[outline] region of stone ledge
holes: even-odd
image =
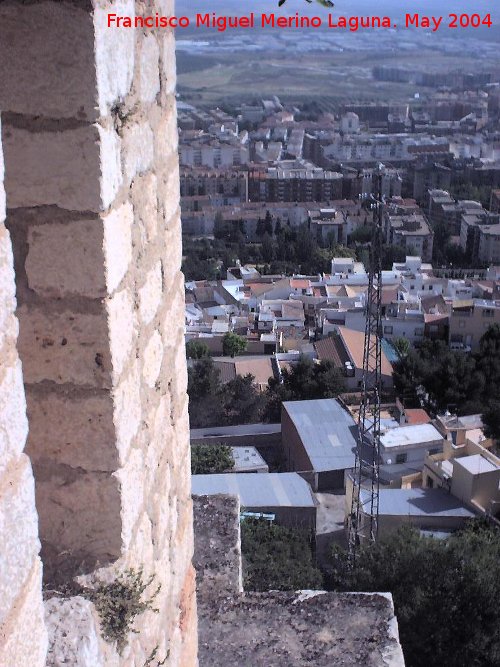
[[[200,667],[219,667],[261,665],[268,667],[314,667],[329,667],[333,665],[373,667],[404,667],[404,659],[397,634],[392,597],[384,594],[345,594],[308,591],[295,592],[244,593],[238,596],[221,598],[199,604],[199,653]]]
[[[242,591],[242,574],[239,517],[240,509],[239,496],[219,495],[214,496],[193,496],[193,505],[195,540],[195,549],[193,563],[197,573],[197,590],[198,600],[204,600],[219,595],[235,595]]]

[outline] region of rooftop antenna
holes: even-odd
[[[358,419],[358,435],[355,464],[352,482],[351,512],[349,522],[349,561],[351,567],[355,567],[359,546],[363,543],[376,541],[378,532],[379,499],[381,394],[382,326],[382,274],[383,200],[382,187],[383,165],[379,165],[376,171],[377,185],[377,195],[373,199],[376,206],[370,252],[370,259],[368,293],[367,297],[362,388],[362,398]]]

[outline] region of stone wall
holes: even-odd
[[[15,297],[14,266],[10,236],[5,226],[5,202],[3,153],[0,145],[0,666],[25,665],[26,656],[30,655],[30,664],[34,667],[42,667],[45,663],[45,655],[47,647],[47,635],[44,624],[41,585],[42,568],[39,556],[38,521],[35,505],[34,484],[30,461],[24,452],[28,428],[21,365],[16,349],[18,323],[14,313],[16,304]]]
[[[196,663],[196,607],[191,559],[193,546],[188,423],[183,328],[184,296],[181,257],[175,87],[174,37],[170,31],[107,29],[108,11],[126,15],[173,11],[171,2],[163,0],[72,0],[37,2],[6,0],[0,4],[0,107],[4,112],[3,139],[6,159],[7,225],[13,238],[20,328],[19,351],[23,364],[29,423],[28,452],[33,463],[45,578],[49,587],[101,568],[101,575],[108,579],[120,568],[143,568],[146,577],[153,573],[162,590],[154,603],[160,613],[147,612],[139,619],[120,660],[122,664],[143,664],[154,650],[161,664],[189,666]]]

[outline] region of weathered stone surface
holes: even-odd
[[[168,95],[175,93],[176,77],[175,40],[173,32],[164,32],[161,37],[161,57],[163,84],[164,93]]]
[[[5,623],[0,626],[0,667],[20,667],[25,665],[31,667],[45,667],[45,661],[47,650],[47,633],[45,625],[41,589],[42,569],[40,559],[37,558],[27,576],[23,589],[17,598]]]
[[[108,320],[112,362],[113,374],[114,381],[117,382],[123,371],[127,363],[135,356],[134,343],[137,333],[137,319],[135,313],[133,300],[129,290],[125,289],[115,293],[113,297],[107,300]]]
[[[131,183],[134,178],[138,175],[146,172],[152,166],[154,155],[154,138],[152,129],[148,123],[142,122],[126,126],[123,132],[122,146],[124,170],[124,176],[127,183]]]
[[[104,246],[106,270],[106,280],[108,291],[110,294],[117,289],[128,270],[132,257],[132,240],[133,208],[129,202],[110,212],[103,220],[104,224]]]
[[[103,242],[104,234],[102,222],[97,219],[81,221],[69,224],[47,224],[30,228],[28,235],[29,248],[26,265],[29,287],[43,297],[56,297],[76,295],[97,298],[106,295],[104,268]]]
[[[73,667],[117,667],[120,663],[119,655],[113,646],[103,640],[101,636],[99,618],[94,606],[91,602],[80,596],[76,596],[68,599],[55,597],[45,602],[45,615],[49,639],[49,646],[46,667],[63,667],[67,665]]]
[[[142,374],[147,386],[152,389],[153,389],[160,375],[161,367],[163,359],[163,349],[161,336],[159,332],[155,330],[152,335],[145,348],[143,358],[143,365]]]
[[[18,332],[18,328],[17,321],[14,316],[14,311],[16,306],[14,273],[13,264],[12,247],[9,234],[2,221],[2,214],[0,210],[0,353],[8,341],[17,338]],[[3,188],[0,184],[0,200],[3,192]]]
[[[115,13],[121,16],[135,17],[135,5],[134,0],[117,0],[113,2],[104,0],[103,2],[95,3],[94,17],[95,35],[95,66],[97,73],[99,111],[102,116],[108,115],[114,105],[120,104],[129,92],[132,85],[135,61],[135,31],[131,29],[114,29],[108,28],[108,13]]]
[[[139,226],[141,242],[144,247],[155,238],[158,232],[157,182],[157,176],[153,173],[148,173],[135,179],[132,186],[132,197],[134,208],[135,222]]]
[[[233,597],[220,597],[199,605],[200,647],[200,663],[206,667],[219,667],[223,665],[265,665],[271,667],[282,665],[289,667],[346,665],[356,667],[404,667],[404,659],[397,635],[392,597],[380,594],[343,594],[306,591],[301,593],[284,592],[246,593]]]
[[[28,386],[27,390],[29,423],[30,427],[27,451],[33,462],[45,458],[77,469],[114,472],[119,466],[118,453],[114,442],[115,432],[113,421],[113,402],[109,393],[102,393],[97,396],[68,395],[64,393],[47,392],[43,395]]]
[[[138,431],[141,419],[141,387],[138,364],[134,362],[126,377],[122,378],[119,384],[115,389],[114,394],[114,420],[116,431],[116,444],[122,463],[127,459],[128,452],[134,438]]]
[[[140,58],[140,98],[142,102],[147,103],[153,102],[160,90],[160,84],[159,63],[160,51],[156,37],[152,35],[147,35],[142,42]]]
[[[57,547],[60,552],[66,551],[84,567],[96,561],[107,563],[119,557],[121,550],[121,501],[118,481],[107,472],[87,472],[47,460],[39,460],[34,463],[36,482],[36,503],[39,511],[40,533],[44,542]]]
[[[5,173],[3,151],[0,147],[0,223],[3,223],[5,219],[6,209],[6,198],[4,185]],[[0,121],[0,138],[2,135],[2,129],[1,118]]]
[[[25,365],[24,379],[28,383],[35,383],[47,380],[60,384],[68,383],[77,385],[104,388],[111,388],[111,365],[108,330],[105,311],[98,314],[85,314],[67,310],[61,313],[49,312],[39,307],[22,306],[18,311],[21,325],[18,348]]]
[[[169,667],[196,667],[196,605],[192,567],[193,538],[189,470],[189,445],[183,329],[184,301],[181,273],[181,246],[173,36],[170,32],[107,28],[107,13],[134,16],[136,12],[173,13],[172,0],[100,0],[34,3],[18,1],[24,11],[34,5],[55,15],[87,11],[76,33],[79,81],[68,80],[68,99],[58,99],[63,93],[49,81],[34,82],[34,104],[45,89],[49,97],[40,115],[30,111],[31,100],[14,95],[5,135],[8,145],[9,195],[23,327],[21,349],[25,361],[30,423],[29,448],[36,474],[37,506],[48,582],[60,582],[99,566],[110,577],[128,567],[143,568],[146,577],[153,573],[161,589],[154,603],[159,613],[147,612],[138,617],[117,664],[121,667],[138,667],[156,661]],[[96,627],[83,607],[49,607],[54,640],[48,664],[101,664]],[[16,331],[12,317],[7,316],[9,361],[15,361],[11,343]],[[83,56],[88,26],[92,26],[92,55]],[[61,62],[68,43],[63,39],[55,60]],[[59,48],[53,39],[41,61]],[[83,88],[80,108],[76,102],[78,88]]]
[[[147,273],[145,283],[139,290],[139,308],[141,319],[144,324],[149,324],[155,316],[162,301],[163,293],[163,288],[162,267],[161,262],[157,262],[151,270]]]
[[[26,404],[23,383],[21,363],[18,358],[14,364],[3,367],[0,379],[0,476],[12,459],[17,458],[24,448],[28,430],[28,424],[26,416]]]
[[[38,538],[38,526],[35,508],[34,485],[30,462],[26,455],[21,455],[18,459],[12,460],[3,472],[0,478],[0,534],[1,556],[0,599],[0,624],[5,621],[14,602],[23,587],[26,577],[34,565],[40,546]]]
[[[121,142],[118,134],[114,131],[113,127],[107,126],[97,125],[97,129],[99,133],[100,143],[101,172],[100,176],[101,194],[101,209],[105,210],[111,205],[123,182],[123,177],[121,167]]]
[[[193,563],[197,573],[197,594],[199,600],[207,599],[218,595],[236,595],[242,591],[242,572],[240,530],[240,502],[238,496],[217,495],[215,496],[194,496],[193,501],[195,541],[195,549]]]
[[[4,124],[3,135],[5,158],[8,168],[6,175],[5,185],[10,208],[49,205],[57,205],[65,209],[81,211],[99,211],[103,208],[100,183],[101,161],[100,134],[96,126],[84,126],[62,131],[44,131],[34,132],[15,126]]]
[[[22,8],[22,21],[19,20],[19,7],[9,3],[0,3],[0,61],[2,65],[2,84],[0,88],[0,110],[54,118],[73,118],[94,120],[96,116],[96,74],[88,65],[89,59],[93,57],[94,38],[91,13],[78,8],[72,3],[49,2],[25,4]]]

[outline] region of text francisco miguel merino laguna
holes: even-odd
[[[218,15],[214,13],[196,14],[194,19],[184,16],[166,16],[156,13],[155,15],[130,17],[112,13],[108,14],[108,28],[186,28],[190,27],[211,28],[221,32],[231,29],[250,29],[254,27],[288,29],[329,27],[349,30],[353,32],[363,28],[396,28],[397,26],[389,16],[334,16],[330,13],[325,17],[300,15],[297,11],[294,15],[284,16],[271,13],[256,14],[252,12],[248,15],[236,16]],[[490,15],[481,16],[477,14],[467,15],[450,14],[446,16],[416,14],[405,14],[404,28],[420,28],[434,32],[443,27],[447,28],[492,26]]]

